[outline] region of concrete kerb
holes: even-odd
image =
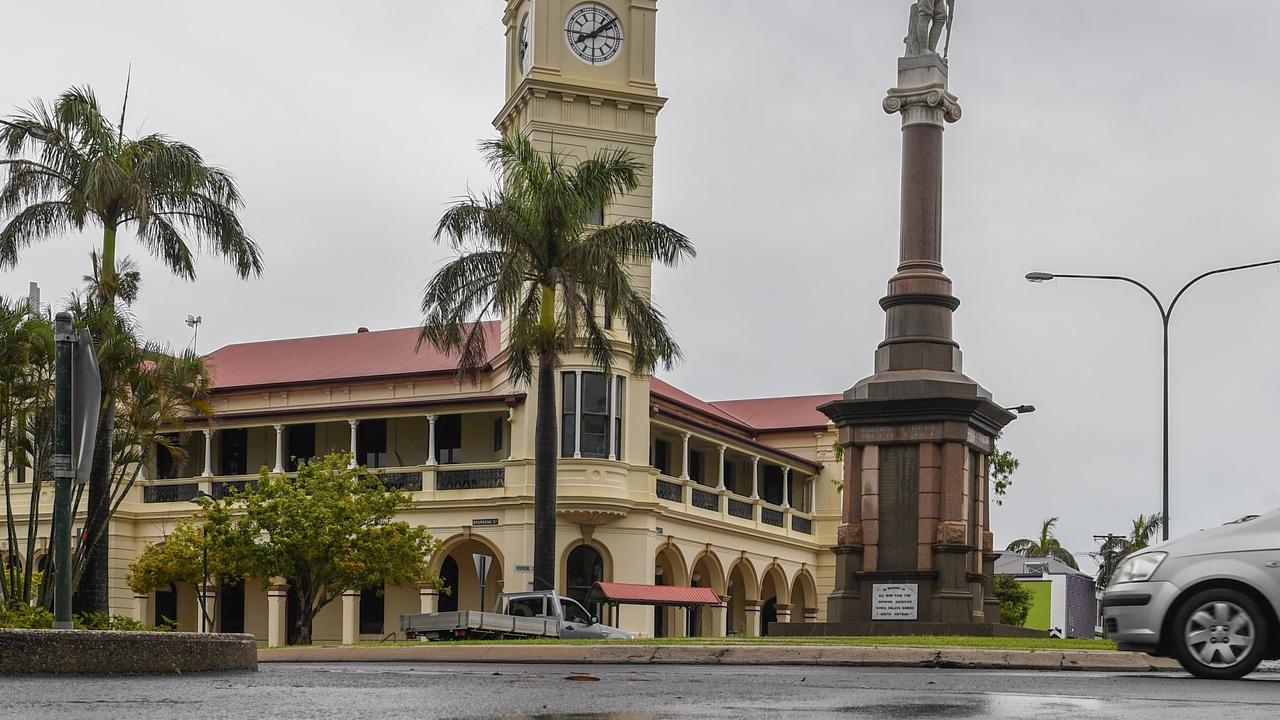
[[[1134,652],[985,649],[808,645],[564,645],[535,644],[455,645],[445,643],[414,646],[356,647],[325,646],[260,649],[258,662],[383,662],[619,664],[803,665],[828,666],[1032,670],[1055,671],[1063,670],[1141,672],[1179,669],[1175,661]]]
[[[143,632],[29,629],[0,629],[0,676],[18,674],[150,674],[237,670],[256,670],[258,660],[254,636],[245,634],[206,634],[179,632]]]

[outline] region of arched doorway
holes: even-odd
[[[762,600],[760,623],[760,636],[766,636],[769,632],[769,623],[779,621],[779,611],[787,611],[790,607],[790,592],[784,575],[781,568],[776,564],[771,566],[766,570],[761,587],[760,596]]]
[[[725,576],[721,565],[714,555],[705,551],[694,563],[690,576],[690,587],[709,587],[722,599],[725,595]],[[688,612],[688,636],[714,637],[721,633],[716,620],[717,608],[704,606]]]
[[[678,548],[669,542],[657,551],[654,566],[654,585],[688,586],[688,574],[683,557]],[[687,627],[689,613],[684,607],[655,607],[653,611],[654,615],[654,637],[681,637],[692,634]]]
[[[811,575],[806,570],[801,570],[793,580],[791,596],[791,622],[809,622],[811,617],[816,620],[817,612],[817,592],[815,583]]]
[[[448,592],[441,591],[439,608],[444,611],[447,597],[452,610],[492,611],[503,588],[504,571],[501,555],[493,545],[476,535],[456,536],[446,542],[438,555],[440,564],[436,568]],[[474,555],[485,555],[491,557],[491,565],[482,588],[477,576]]]
[[[458,564],[452,556],[447,556],[442,563],[439,573],[442,582],[443,588],[439,596],[438,606],[439,612],[453,612],[458,610],[458,597],[456,589],[459,585],[459,571]]]
[[[565,595],[577,601],[585,607],[590,614],[597,617],[604,617],[600,603],[587,603],[587,596],[595,582],[604,580],[604,560],[600,552],[593,546],[584,544],[572,549],[567,557],[564,576],[566,584]]]
[[[756,578],[753,569],[747,560],[739,560],[730,571],[727,590],[728,633],[743,636],[755,636],[759,634],[759,613],[747,613],[748,606],[758,607],[758,591]]]

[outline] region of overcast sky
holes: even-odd
[[[1155,307],[1136,287],[1072,280],[1034,287],[1021,279],[1028,270],[1133,274],[1167,297],[1192,276],[1213,267],[1280,258],[1275,221],[1280,145],[1271,129],[1280,110],[1267,28],[1280,27],[1280,4],[1264,1],[960,0],[951,55],[951,83],[965,114],[946,134],[945,265],[963,302],[955,321],[968,372],[1006,405],[1034,403],[1040,410],[1010,426],[1001,444],[1023,460],[1009,501],[993,513],[998,543],[1033,534],[1046,516],[1061,516],[1059,535],[1074,552],[1092,550],[1092,534],[1127,530],[1131,517],[1160,509],[1160,327]],[[242,220],[264,249],[266,275],[241,283],[218,259],[205,257],[196,283],[178,281],[127,239],[124,251],[141,261],[145,284],[136,312],[148,333],[181,347],[190,341],[185,315],[203,315],[198,348],[205,352],[232,342],[414,325],[421,288],[446,255],[429,241],[434,223],[451,198],[492,183],[475,150],[503,101],[504,45],[500,0],[194,3],[78,0],[7,7],[0,112],[89,83],[108,108],[119,108],[128,64],[134,66],[127,131],[165,133],[191,143],[237,176],[247,201]],[[878,302],[897,261],[900,123],[880,109],[905,30],[908,0],[661,0],[657,81],[669,104],[659,118],[654,216],[690,235],[700,251],[696,263],[656,275],[655,292],[688,356],[666,379],[706,399],[843,391],[868,373],[884,324]],[[1276,460],[1280,390],[1280,270],[1264,269],[1208,280],[1189,293],[1174,318],[1172,342],[1172,516],[1175,535],[1280,505]],[[0,273],[0,294],[25,294],[28,280],[40,282],[47,300],[64,297],[86,270],[96,234],[31,248],[17,268]]]

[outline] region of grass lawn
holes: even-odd
[[[810,646],[815,645],[828,646],[962,648],[1028,650],[1115,650],[1115,644],[1108,640],[1065,639],[949,636],[862,636],[858,637],[794,637],[758,638],[738,637],[716,638],[664,638],[617,641],[539,639],[515,640],[458,640],[450,643],[472,645],[535,644],[669,646],[704,645]],[[366,647],[424,645],[433,644],[416,641],[397,641],[393,642],[363,642],[358,645]]]

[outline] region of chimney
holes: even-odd
[[[360,327],[356,330],[357,334],[363,333],[367,333],[369,332],[369,328],[365,327]]]

